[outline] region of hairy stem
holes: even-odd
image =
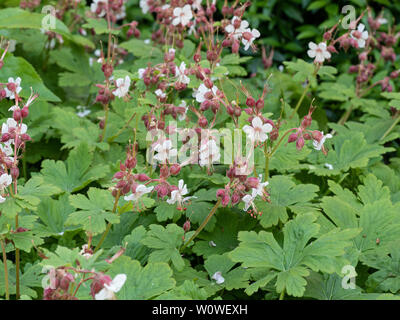
[[[213,216],[220,205],[221,203],[221,199],[218,199],[218,200],[214,207],[213,207],[208,215],[203,222],[195,232],[191,238],[181,247],[180,252],[181,252],[187,247],[190,242],[194,240],[197,236],[207,224],[212,217]]]
[[[396,116],[394,121],[393,123],[384,134],[380,139],[380,141],[384,139],[393,129],[399,122],[400,120],[400,111],[397,111],[397,116]]]
[[[20,267],[20,252],[19,248],[15,248],[15,257],[16,275],[16,299],[18,300],[20,296],[20,279],[19,275]],[[15,218],[15,225],[16,231],[18,228],[18,213]]]
[[[292,128],[285,132],[285,134],[283,135],[275,146],[270,153],[269,156],[272,157],[277,150],[279,146],[282,142],[285,137],[291,132],[295,130],[296,130],[296,128]]]
[[[311,85],[311,82],[308,82],[307,86],[305,87],[301,97],[300,98],[295,108],[289,118],[290,119],[292,119],[295,114],[296,114],[304,99],[306,94],[308,91]]]
[[[5,285],[6,300],[9,300],[10,298],[9,293],[9,289],[8,274],[7,259],[6,254],[5,247],[3,239],[1,239],[0,242],[2,248],[3,258],[4,269]]]
[[[113,141],[125,130],[136,115],[136,113],[134,113],[121,129],[113,136],[109,138],[108,137],[108,142],[112,142]]]

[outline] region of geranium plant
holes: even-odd
[[[68,0],[52,1],[22,0],[17,7],[0,8],[0,102],[2,121],[0,148],[0,298],[8,299],[80,300],[149,299],[363,299],[397,298],[400,290],[398,264],[400,233],[400,165],[398,152],[400,108],[398,48],[400,30],[389,8],[361,7],[347,26],[339,14],[301,36],[309,40],[294,57],[289,49],[286,57],[280,43],[275,50],[267,28],[255,17],[260,7],[258,1],[167,0]],[[308,10],[317,10],[325,1],[308,1]],[[41,11],[47,4],[51,10],[46,14]]]

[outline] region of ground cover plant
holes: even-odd
[[[211,299],[398,299],[400,287],[400,142],[399,43],[400,29],[395,18],[400,5],[383,0],[342,2],[325,0],[278,1],[146,0],[58,0],[6,0],[0,4],[0,110],[2,121],[0,148],[0,299],[86,300]]]

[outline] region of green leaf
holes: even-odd
[[[169,266],[165,263],[160,262],[147,264],[145,267],[141,267],[140,263],[136,260],[132,260],[128,257],[122,256],[113,263],[109,271],[110,275],[114,276],[118,274],[126,274],[127,279],[124,285],[116,295],[121,300],[144,300],[153,299],[165,292],[175,287],[175,281],[172,277],[172,271]]]
[[[258,234],[253,231],[249,232],[239,232],[240,245],[229,254],[234,262],[241,262],[244,267],[255,268],[270,268],[277,271],[276,289],[278,293],[285,289],[288,294],[298,297],[303,296],[305,289],[307,283],[305,279],[309,274],[310,270],[328,273],[338,272],[347,261],[342,257],[345,252],[345,248],[351,246],[350,239],[354,238],[360,231],[357,229],[351,229],[341,230],[336,228],[314,240],[318,235],[320,226],[314,222],[316,218],[311,214],[303,214],[285,224],[283,231],[284,240],[282,246],[276,241],[272,233],[261,231]]]
[[[155,212],[157,217],[157,221],[161,222],[164,221],[177,218],[181,216],[181,211],[177,210],[177,209],[176,205],[171,205],[163,201],[154,209],[154,213]]]
[[[140,261],[142,265],[147,262],[148,256],[152,250],[142,244],[142,240],[146,237],[146,229],[142,226],[138,226],[140,227],[135,228],[131,233],[124,238],[123,243],[126,244],[126,249],[125,254],[133,259]]]
[[[352,168],[364,168],[368,166],[370,159],[377,157],[394,149],[388,148],[375,144],[371,144],[367,142],[362,132],[352,132],[351,136],[340,134],[331,139],[333,142],[334,150],[329,150],[327,158],[321,153],[313,157],[317,157],[316,164],[308,166],[310,172],[320,175],[337,175],[341,172],[345,172]],[[333,169],[329,169],[325,167],[325,163],[332,165]]]
[[[40,219],[40,224],[39,222],[34,228],[42,234],[43,232],[46,236],[55,235],[63,235],[63,232],[76,229],[76,227],[66,226],[65,223],[71,213],[75,211],[74,207],[71,206],[69,202],[68,195],[64,194],[65,195],[60,196],[58,200],[47,198],[42,199],[37,209],[36,213]]]
[[[374,269],[378,270],[369,275],[368,282],[369,286],[379,291],[389,291],[392,293],[397,293],[400,289],[400,269],[399,271],[400,258],[399,241],[394,241],[387,245],[387,250],[382,250],[381,248],[368,252],[361,256],[361,261],[365,264]]]
[[[247,287],[248,283],[248,275],[245,269],[241,267],[233,268],[236,263],[230,259],[226,253],[222,255],[212,255],[205,261],[204,266],[208,273],[213,284],[220,287],[221,289],[224,288],[228,290],[238,289]],[[217,272],[221,272],[222,277],[224,278],[224,282],[221,284],[216,284],[212,277]]]
[[[255,201],[256,207],[262,214],[260,222],[263,227],[267,228],[273,225],[277,225],[279,220],[283,222],[286,222],[288,218],[288,214],[287,210],[289,209],[297,213],[309,212],[316,211],[315,207],[309,202],[316,197],[319,187],[312,184],[302,184],[296,185],[288,176],[273,176],[269,181],[268,189],[270,189],[270,203],[260,200]]]
[[[184,261],[181,256],[178,249],[183,243],[182,237],[184,236],[184,230],[180,227],[175,224],[169,224],[165,228],[160,225],[150,225],[150,229],[145,237],[142,241],[143,244],[150,248],[154,249],[149,257],[149,262],[167,262],[171,261],[177,270],[182,270],[184,266]]]
[[[109,30],[107,25],[107,21],[104,19],[96,19],[88,18],[87,21],[87,23],[82,26],[83,28],[94,29],[95,33],[98,35],[103,34],[107,34],[111,33],[115,35],[118,35],[120,32],[120,30]]]
[[[237,247],[238,243],[237,236],[239,230],[252,230],[257,223],[255,219],[250,218],[247,214],[240,212],[239,214],[230,210],[220,210],[217,216],[217,222],[212,232],[203,231],[198,235],[198,239],[195,243],[193,250],[197,255],[201,255],[207,258],[212,255],[221,254],[232,250]]]
[[[88,145],[82,142],[79,146],[71,151],[68,158],[65,162],[61,161],[47,160],[42,161],[42,168],[40,176],[47,183],[60,189],[60,192],[67,192],[69,193],[79,191],[90,183],[103,177],[108,173],[109,169],[107,165],[90,166],[93,160],[93,153],[89,151]]]
[[[119,216],[116,214],[111,212],[113,207],[114,199],[109,191],[96,188],[90,188],[88,192],[88,198],[81,194],[75,195],[71,195],[69,198],[71,205],[80,210],[70,214],[66,222],[67,225],[81,225],[86,230],[96,234],[102,232],[106,229],[106,221],[113,223],[119,223]]]

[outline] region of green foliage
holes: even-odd
[[[310,242],[309,241],[317,236],[320,227],[315,221],[315,217],[310,214],[304,214],[287,223],[283,229],[284,240],[282,246],[277,242],[272,233],[261,231],[257,234],[256,232],[245,232],[243,231],[239,233],[239,246],[231,252],[230,257],[236,262],[241,262],[243,267],[252,268],[269,268],[271,273],[256,282],[256,286],[264,286],[276,278],[275,286],[278,293],[284,290],[289,294],[298,297],[303,296],[307,282],[305,278],[310,274],[310,270],[328,273],[339,272],[340,268],[347,263],[343,256],[345,252],[345,248],[351,246],[350,240],[360,233],[360,230],[356,228],[339,230],[341,229],[336,228]]]

